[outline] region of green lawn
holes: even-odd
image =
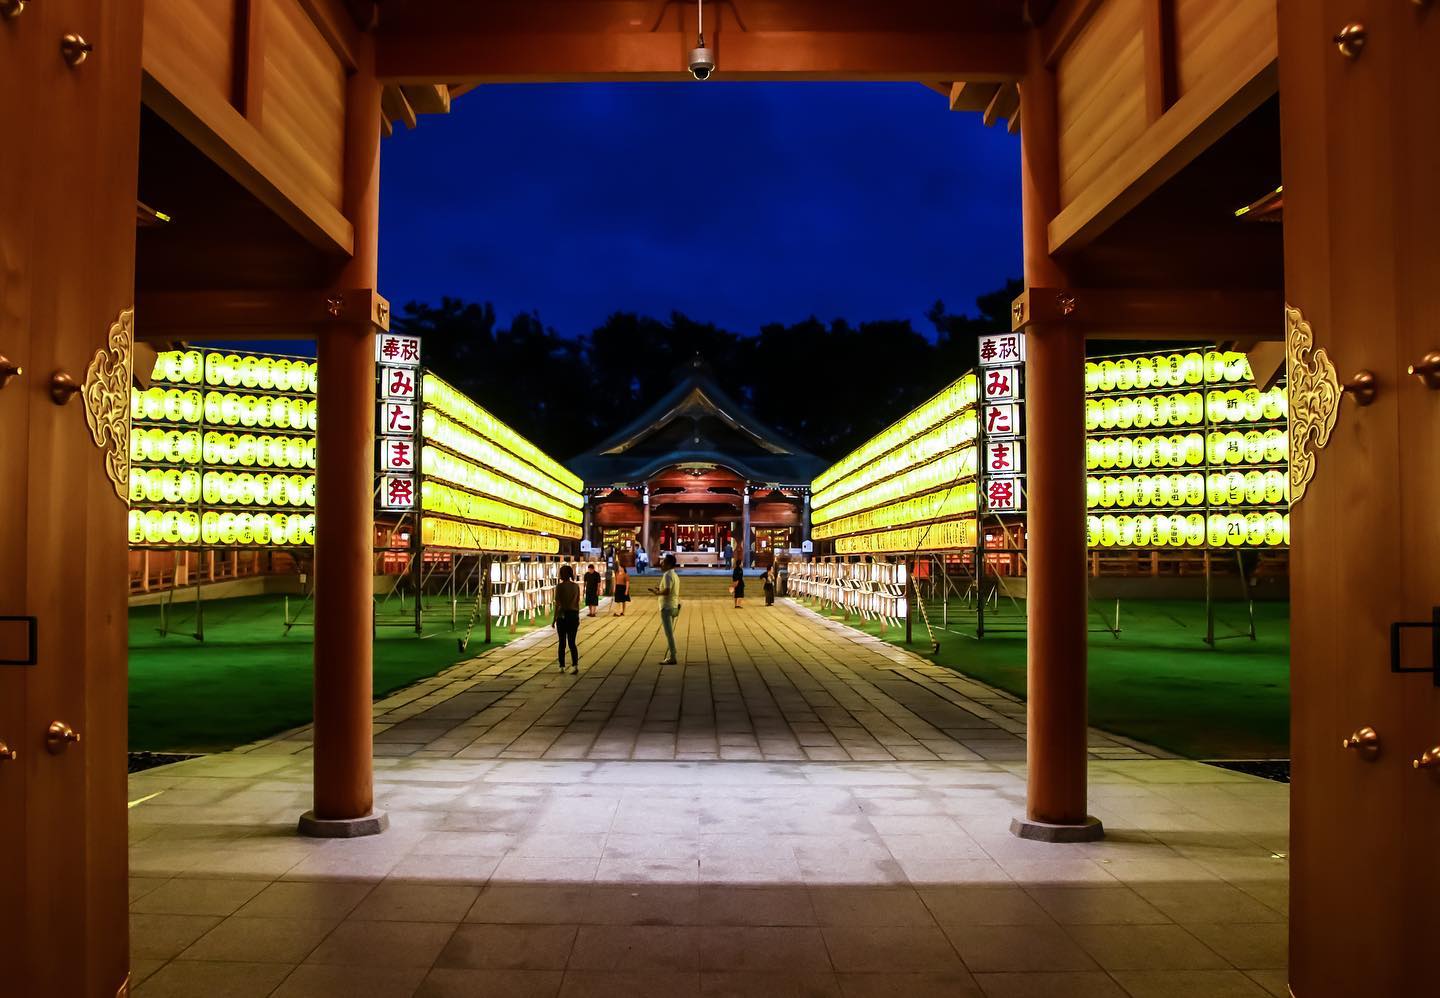
[[[159,635],[160,608],[152,606],[130,609],[129,702],[129,746],[135,751],[208,752],[236,746],[307,723],[312,719],[312,629],[296,626],[287,637],[283,631],[283,601],[279,596],[208,601],[204,604],[204,643],[182,634]],[[374,691],[378,698],[483,651],[483,624],[477,625],[467,653],[461,655],[457,646],[468,608],[461,607],[459,630],[451,630],[447,613],[418,637],[407,627],[380,627],[375,644]],[[178,631],[194,631],[194,607],[180,605],[171,609],[171,627]],[[492,635],[496,645],[517,636],[496,627]]]
[[[1220,641],[1214,649],[1204,643],[1205,606],[1199,601],[1128,601],[1121,604],[1121,634],[1118,640],[1105,631],[1092,631],[1089,642],[1089,710],[1092,725],[1197,759],[1289,758],[1289,658],[1288,603],[1256,603],[1257,641],[1240,638]],[[931,656],[924,626],[916,617],[912,650],[938,663],[1023,697],[1027,689],[1024,633],[993,633],[982,640],[942,631],[931,614],[941,651]],[[1240,604],[1218,604],[1216,635],[1243,631],[1246,617]],[[1093,604],[1092,628],[1100,628],[1100,611],[1113,618],[1114,604]],[[885,638],[903,645],[903,629],[891,627]],[[878,634],[875,624],[862,629]]]

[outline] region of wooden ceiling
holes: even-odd
[[[955,80],[1002,83],[1017,78],[1023,66],[1023,30],[1050,11],[1048,0],[706,0],[704,37],[717,56],[716,79],[803,79],[904,80],[930,84],[947,93]],[[696,41],[696,7],[693,0],[388,0],[364,6],[378,24],[378,67],[383,78],[398,84],[569,81],[608,79],[686,80],[686,54]]]

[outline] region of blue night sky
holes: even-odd
[[[397,308],[413,299],[436,302],[444,295],[494,303],[502,322],[531,309],[565,336],[588,332],[616,310],[665,318],[673,309],[743,334],[772,321],[911,319],[917,329],[931,330],[923,312],[939,297],[956,312],[973,312],[973,299],[1020,272],[1018,138],[984,127],[978,115],[951,113],[944,97],[917,84],[712,83],[482,86],[456,100],[451,115],[422,117],[416,131],[400,130],[383,145],[381,289]]]

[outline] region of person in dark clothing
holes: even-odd
[[[580,588],[574,580],[574,569],[567,564],[560,567],[560,580],[556,586],[554,617],[553,623],[558,635],[558,656],[560,672],[564,673],[566,666],[566,646],[568,642],[574,674],[578,674],[578,658],[577,637],[580,615]]]
[[[588,609],[588,616],[592,617],[596,616],[599,599],[599,593],[602,580],[602,576],[597,572],[594,565],[590,563],[583,578],[585,603]]]
[[[743,608],[744,591],[745,581],[742,561],[737,557],[735,561],[732,573],[732,591],[735,608]]]
[[[773,606],[776,593],[776,571],[773,564],[763,573],[762,582],[766,606]]]

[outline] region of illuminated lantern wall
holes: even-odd
[[[154,365],[150,389],[132,389],[132,414],[129,540],[136,547],[305,547],[314,543],[316,383],[316,366],[313,360],[206,350],[160,352]]]
[[[1089,544],[1096,548],[1262,548],[1287,546],[1289,541],[1286,388],[1257,389],[1244,352],[1196,351],[1099,359],[1086,363],[1086,451]]]
[[[582,534],[582,481],[506,424],[435,375],[426,373],[422,379],[421,542],[426,546],[475,551],[544,554],[558,554],[561,539],[579,539]]]
[[[877,553],[948,550],[973,547],[976,540],[977,378],[969,373],[837,462],[812,483],[812,537],[833,542],[837,554]]]

